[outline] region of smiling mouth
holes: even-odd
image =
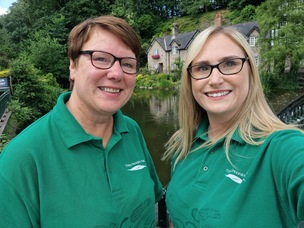
[[[99,87],[99,89],[105,92],[112,93],[118,93],[122,90],[118,89],[105,87]]]
[[[211,93],[207,93],[205,94],[209,97],[219,97],[228,95],[231,91],[222,91],[224,92]]]

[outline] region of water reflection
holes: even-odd
[[[161,161],[161,157],[164,152],[164,144],[178,128],[177,121],[177,94],[172,92],[160,91],[141,90],[139,91],[135,91],[130,101],[122,109],[123,113],[137,121],[141,128],[147,143],[148,148],[154,161],[158,174],[163,185],[167,184],[170,178],[170,164]]]

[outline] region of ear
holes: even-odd
[[[69,72],[70,70],[70,80],[75,80],[75,74],[77,70],[77,67],[75,61],[72,61],[70,58]]]

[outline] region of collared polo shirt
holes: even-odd
[[[232,227],[236,228],[247,227],[297,227],[300,222],[304,220],[304,136],[301,132],[294,130],[286,130],[275,132],[268,137],[262,145],[258,146],[246,144],[237,132],[233,135],[229,151],[231,163],[227,159],[225,153],[224,140],[219,140],[213,147],[196,149],[208,139],[205,133],[208,125],[206,120],[201,122],[196,134],[194,143],[191,152],[184,160],[180,161],[172,172],[172,176],[167,191],[167,205],[170,217],[175,227]]]
[[[119,111],[114,116],[114,126],[113,133],[105,149],[102,144],[102,139],[86,133],[66,107],[65,104],[71,93],[65,93],[60,96],[54,109],[28,127],[11,141],[0,155],[0,227],[57,227],[82,227],[153,227],[155,220],[155,203],[162,197],[162,188],[141,131],[137,123]]]

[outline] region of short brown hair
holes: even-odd
[[[71,31],[69,35],[68,48],[68,55],[71,60],[76,64],[81,51],[82,47],[88,40],[90,36],[90,32],[96,28],[101,28],[110,32],[116,36],[126,45],[132,50],[138,60],[141,48],[141,44],[139,39],[136,33],[132,27],[123,19],[108,15],[105,16],[100,16],[95,18],[91,18],[87,19],[74,27]],[[73,87],[73,82],[70,81],[70,87]]]
[[[136,33],[132,27],[123,19],[112,16],[99,16],[99,17],[87,19],[81,23],[75,26],[71,31],[69,36],[69,40],[68,55],[73,61],[78,58],[79,52],[84,44],[89,38],[90,33],[93,28],[99,27],[108,31],[115,35],[126,45],[132,50],[137,58],[139,57],[141,48],[141,44],[139,39]]]

